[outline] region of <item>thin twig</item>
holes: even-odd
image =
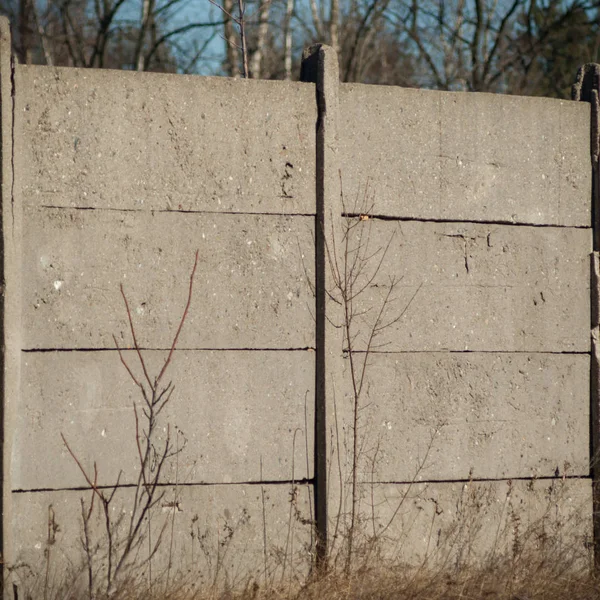
[[[124,290],[123,284],[120,284],[120,288],[121,294],[123,298],[126,309],[129,324],[134,344],[134,346],[141,364],[145,377],[149,385],[152,390],[154,389],[152,382],[148,374],[145,362],[142,355],[138,344],[134,326],[130,309]]]
[[[143,390],[143,386],[138,380],[133,373],[128,364],[125,360],[115,335],[113,333],[113,339],[119,355],[122,364],[123,364],[134,383]]]
[[[198,262],[199,254],[199,250],[196,250],[193,268],[190,276],[188,297],[186,305],[176,333],[172,343],[170,351],[168,356],[159,375],[156,380],[156,384],[157,386],[171,361],[172,356],[176,346],[179,336],[188,313],[192,298],[194,278]]]

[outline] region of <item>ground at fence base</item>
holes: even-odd
[[[574,568],[570,562],[561,563],[561,557],[551,560],[544,556],[533,553],[517,557],[507,557],[479,568],[468,568],[457,571],[451,568],[442,569],[410,568],[392,564],[365,567],[348,575],[334,570],[323,576],[310,578],[303,582],[292,579],[265,586],[251,579],[241,589],[233,590],[226,588],[199,588],[185,578],[175,578],[167,587],[158,583],[151,587],[140,583],[121,588],[110,600],[413,600],[454,600],[459,598],[473,600],[564,600],[593,600],[600,597],[600,581],[589,568]],[[37,595],[18,596],[31,599],[44,598],[55,600],[78,600],[90,597],[81,590],[68,592],[66,587],[45,595],[41,589]],[[93,596],[97,600],[105,600],[104,596]]]
[[[238,492],[238,511],[231,505],[227,515],[217,518],[224,505],[204,498],[204,513],[192,520],[196,528],[177,522],[191,505],[185,491],[178,496],[182,512],[163,507],[153,519],[154,540],[164,518],[169,526],[159,553],[151,563],[140,559],[139,568],[132,568],[110,595],[112,600],[287,600],[311,600],[320,598],[366,600],[472,598],[510,600],[570,598],[574,600],[600,598],[600,581],[593,576],[588,480],[560,479],[523,482],[469,482],[451,489],[418,484],[411,486],[381,486],[362,500],[351,562],[346,560],[348,532],[343,522],[338,526],[337,544],[332,544],[326,573],[311,571],[313,541],[309,521],[301,516],[310,514],[306,487],[289,494],[289,513],[267,519],[244,508],[248,494],[255,495],[255,505],[262,504],[260,485]],[[64,512],[56,501],[53,508],[39,514],[21,527],[24,535],[33,524],[40,532],[36,539],[28,533],[36,550],[8,570],[21,598],[52,600],[106,599],[102,583],[102,538],[94,566],[97,585],[91,594],[87,586],[86,564],[73,553],[79,524],[74,511]],[[369,499],[385,503],[396,516],[382,533],[379,521],[369,521]],[[279,487],[265,490],[265,505],[284,506],[282,497],[277,503],[272,495],[293,492]],[[79,493],[72,492],[74,507]],[[409,552],[416,543],[418,552]]]

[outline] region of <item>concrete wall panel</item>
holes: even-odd
[[[402,315],[399,320],[381,331],[374,344],[385,351],[430,351],[443,350],[555,352],[589,352],[590,302],[589,288],[591,229],[540,227],[514,227],[502,225],[455,224],[367,220],[355,231],[355,244],[363,243],[363,257],[383,249],[391,239],[390,246],[375,280],[357,301],[360,306],[356,312],[371,306],[366,315],[355,318],[356,348],[365,348],[367,336],[388,290],[391,277],[398,281],[384,317],[384,324]],[[364,266],[360,281],[365,283],[375,272],[381,253]]]
[[[589,545],[591,541],[592,497],[591,482],[588,478],[550,481],[539,480],[519,481],[471,482],[376,486],[373,490],[370,485],[362,488],[362,508],[368,531],[372,533],[371,503],[377,506],[375,528],[384,537],[383,554],[398,564],[425,565],[433,569],[440,566],[460,568],[464,565],[499,561],[502,556],[510,558],[517,548],[520,553],[515,558],[533,553],[534,560],[548,559],[566,568],[574,564],[584,568],[589,565]]]
[[[296,486],[294,496],[295,511],[290,512],[290,485],[228,485],[224,486],[191,486],[165,489],[165,496],[152,518],[153,541],[166,522],[168,526],[163,534],[163,542],[152,562],[152,571],[155,582],[163,581],[170,558],[170,576],[180,583],[188,582],[195,588],[209,586],[216,582],[221,586],[226,581],[233,586],[244,586],[251,577],[261,584],[288,576],[305,575],[310,564],[309,552],[312,491],[309,486]],[[51,583],[58,588],[62,574],[79,569],[81,586],[86,584],[82,566],[83,554],[81,544],[81,497],[89,504],[89,490],[13,494],[16,513],[21,516],[14,521],[12,533],[19,542],[19,563],[22,567],[15,573],[21,591],[34,588],[44,585],[45,552],[48,547],[49,517],[59,526],[50,549]],[[121,511],[128,517],[132,490],[120,490],[113,504],[115,518]],[[106,551],[106,541],[102,536],[100,512],[97,508],[91,533],[101,544],[97,557]],[[143,563],[143,554],[149,548],[146,541],[137,560],[142,567],[136,574],[148,573],[148,565]],[[265,553],[268,568],[265,573]]]
[[[399,482],[466,479],[497,479],[564,476],[587,476],[589,472],[589,355],[505,353],[391,353],[371,355],[365,377],[365,392],[360,400],[360,438],[369,440],[361,456],[361,478],[387,482]],[[351,431],[352,413],[351,395],[347,392],[345,403],[337,402],[338,431]],[[350,374],[346,371],[345,379],[349,388]]]
[[[23,244],[22,291],[11,296],[12,331],[22,314],[17,355],[24,361],[20,387],[2,399],[7,419],[3,559],[45,573],[44,559],[50,556],[55,574],[80,553],[80,500],[84,479],[61,441],[62,431],[86,469],[99,468],[99,483],[133,482],[136,451],[132,402],[141,398],[116,354],[113,334],[123,348],[133,345],[119,285],[124,285],[140,344],[155,375],[172,341],[185,304],[194,252],[200,250],[193,299],[170,374],[176,391],[160,425],[183,450],[164,470],[167,496],[157,512],[172,522],[174,552],[191,575],[211,582],[218,562],[221,577],[235,583],[252,572],[259,581],[305,570],[311,557],[312,488],[288,483],[314,477],[315,453],[330,481],[318,489],[323,528],[327,493],[330,517],[344,526],[351,507],[351,414],[340,324],[344,307],[326,299],[334,275],[315,231],[316,198],[323,199],[329,257],[345,258],[337,221],[342,211],[363,214],[350,238],[350,264],[358,269],[350,335],[354,350],[363,350],[392,280],[397,282],[373,343],[359,418],[359,524],[385,541],[384,554],[415,564],[433,554],[446,561],[482,556],[492,548],[511,551],[531,525],[543,529],[528,540],[568,541],[567,546],[584,552],[592,527],[591,481],[574,477],[588,474],[591,208],[588,105],[554,100],[340,85],[338,113],[335,61],[329,51],[316,54],[321,120],[317,138],[317,91],[312,84],[234,80],[136,73],[15,66],[14,111],[1,125],[15,131],[4,169],[15,182],[1,197],[8,216],[3,247]],[[324,412],[334,437],[312,440]],[[316,335],[315,306],[332,321]],[[127,517],[128,488],[113,508]],[[345,206],[341,209],[336,188],[341,167]],[[314,294],[315,264],[320,265],[318,297]],[[140,377],[134,351],[125,354]],[[353,262],[356,247],[366,258]],[[168,564],[162,552],[156,565]]]
[[[590,207],[591,169],[588,143],[590,123],[590,104],[539,98],[527,98],[486,94],[466,94],[405,89],[396,87],[346,84],[340,86],[340,161],[346,194],[346,203],[351,206],[357,190],[368,184],[375,198],[377,214],[409,218],[590,226]]]
[[[315,180],[315,126],[317,117],[314,85],[288,82],[246,81],[219,78],[25,66],[16,67],[16,167],[25,205],[142,209],[278,213],[313,213]]]
[[[199,248],[199,263],[195,280],[195,290],[188,320],[179,340],[179,348],[294,348],[314,346],[314,327],[310,307],[313,301],[307,278],[315,267],[311,233],[313,218],[306,217],[127,212],[30,208],[25,211],[24,268],[28,274],[23,287],[24,348],[114,348],[113,334],[123,346],[130,344],[131,337],[119,285],[123,283],[130,303],[142,347],[169,348],[185,305],[195,250]]]
[[[168,425],[173,448],[182,448],[178,457],[167,461],[163,473],[165,482],[197,483],[202,482],[222,483],[302,479],[312,476],[313,439],[314,352],[273,352],[237,351],[217,352],[177,351],[163,383],[173,382],[175,390],[169,403],[159,417],[158,448],[163,446]],[[113,485],[120,470],[122,484],[133,483],[137,476],[139,461],[136,447],[133,402],[137,405],[140,424],[144,426],[142,395],[127,373],[116,352],[46,352],[24,354],[23,397],[15,426],[15,443],[12,463],[13,489],[56,489],[80,487],[86,483],[78,467],[63,445],[61,433],[84,466],[91,474],[96,460],[101,485]],[[145,351],[150,378],[160,373],[167,352]],[[144,381],[143,371],[133,350],[123,354],[139,381]]]

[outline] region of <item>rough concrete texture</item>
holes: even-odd
[[[503,557],[518,559],[532,551],[537,559],[546,558],[568,570],[573,560],[581,566],[589,565],[590,554],[592,507],[591,481],[587,479],[535,480],[528,481],[466,482],[402,485],[368,485],[361,488],[361,525],[367,535],[373,536],[373,514],[371,506],[375,504],[375,539],[381,539],[381,559],[388,558],[398,564],[423,565],[434,570],[438,565],[459,570],[466,564],[494,564]]]
[[[587,476],[589,472],[589,376],[590,360],[588,355],[504,353],[392,353],[371,355],[366,371],[363,396],[359,399],[360,479],[364,481],[403,482],[478,478],[497,479],[564,476]],[[345,380],[347,389],[344,401],[337,400],[337,429],[330,421],[330,428],[344,436],[340,448],[351,448],[352,399],[349,361],[346,360]],[[351,473],[350,455],[341,457],[346,477]],[[338,456],[332,456],[333,468],[337,468]],[[354,357],[362,367],[363,356],[358,355]]]
[[[256,351],[205,352],[200,351],[177,351],[163,383],[173,382],[175,390],[169,403],[159,417],[157,447],[163,447],[168,425],[173,448],[181,448],[180,455],[167,461],[163,470],[164,481],[186,483],[213,482],[217,483],[288,480],[312,477],[313,441],[314,352]],[[133,403],[137,405],[141,425],[147,429],[142,413],[144,402],[139,389],[132,381],[116,352],[55,353],[26,353],[23,362],[23,398],[16,421],[12,466],[13,489],[56,489],[80,487],[86,483],[76,464],[63,445],[61,432],[81,462],[92,474],[94,461],[98,464],[98,484],[113,485],[120,471],[122,484],[134,483],[139,470]],[[152,380],[159,372],[168,352],[148,351],[143,354]],[[145,378],[134,350],[123,354],[139,381]]]
[[[340,163],[345,186],[349,199],[368,183],[375,196],[378,214],[414,218],[589,226],[591,219],[590,191],[591,179],[589,142],[590,120],[590,104],[548,99],[482,94],[467,94],[405,89],[396,87],[346,84],[340,86]]]
[[[0,225],[1,229],[0,306],[0,351],[2,372],[0,376],[2,427],[0,434],[2,454],[2,492],[2,520],[1,531],[6,532],[12,524],[12,514],[10,493],[11,487],[10,455],[13,439],[13,419],[19,407],[21,353],[22,341],[21,312],[21,298],[22,266],[21,249],[22,231],[21,206],[13,194],[15,184],[13,166],[13,109],[12,46],[9,20],[5,17],[0,17],[0,180],[1,208]],[[3,564],[11,561],[14,540],[2,533],[1,538],[1,551]]]
[[[275,485],[228,485],[224,486],[191,486],[165,489],[165,495],[152,516],[152,540],[157,541],[160,530],[167,524],[158,553],[151,562],[154,582],[164,582],[168,564],[171,559],[170,579],[187,580],[194,587],[206,588],[214,583],[243,587],[251,578],[260,583],[280,581],[282,577],[306,574],[310,561],[312,511],[311,506],[312,490],[309,486]],[[50,550],[50,572],[53,585],[60,585],[62,576],[68,577],[78,570],[81,586],[85,585],[85,574],[82,568],[83,554],[80,540],[82,535],[81,497],[89,507],[90,491],[61,491],[14,494],[15,512],[21,516],[15,520],[12,533],[19,542],[20,551],[17,558],[22,566],[15,573],[21,592],[44,584],[45,552],[48,547],[49,521],[58,524]],[[107,548],[99,509],[95,509],[92,531],[93,540],[101,543],[95,559],[95,566],[101,565]],[[114,518],[122,514],[126,525],[132,494],[131,490],[119,490],[114,502]],[[142,568],[137,571],[138,575],[148,574],[148,566],[142,559],[148,548],[147,540],[138,558]],[[123,540],[124,530],[121,526],[116,537]]]
[[[540,539],[573,539],[578,550],[591,530],[591,481],[569,479],[587,471],[589,361],[590,346],[590,228],[589,106],[570,102],[342,85],[338,115],[334,58],[329,53],[320,70],[321,134],[318,138],[315,85],[16,66],[15,107],[2,103],[2,124],[15,123],[14,153],[3,128],[3,172],[15,175],[13,196],[3,195],[5,242],[13,235],[13,286],[23,272],[23,288],[13,287],[9,328],[22,316],[23,375],[19,379],[17,359],[3,401],[9,434],[14,430],[17,443],[5,460],[5,520],[4,560],[28,564],[42,574],[44,557],[51,556],[55,574],[80,553],[80,495],[82,476],[59,439],[62,431],[88,470],[97,460],[100,482],[134,480],[135,444],[132,401],[140,396],[115,354],[113,334],[123,347],[131,347],[131,334],[119,287],[123,283],[139,339],[155,374],[171,343],[184,308],[195,250],[200,250],[193,299],[170,376],[176,387],[170,410],[162,415],[176,445],[187,445],[163,473],[178,492],[169,491],[158,512],[174,519],[173,551],[211,582],[218,570],[222,580],[240,581],[251,572],[264,580],[266,548],[268,576],[305,570],[310,557],[311,505],[307,487],[300,494],[287,482],[314,476],[315,456],[329,458],[328,505],[319,501],[319,514],[344,521],[349,511],[346,462],[338,478],[332,440],[313,442],[315,421],[337,411],[343,436],[348,436],[349,408],[342,386],[342,307],[327,297],[335,278],[327,269],[327,253],[344,260],[343,238],[331,217],[345,211],[410,219],[405,222],[365,219],[353,232],[350,247],[365,252],[353,290],[367,287],[353,303],[352,349],[362,351],[392,279],[397,281],[372,349],[399,353],[371,357],[364,397],[360,481],[390,481],[396,485],[361,484],[361,526],[374,517],[376,536],[388,542],[384,551],[414,564],[432,553],[442,557],[482,556],[488,548],[516,548],[528,523],[553,515]],[[422,484],[431,479],[525,477],[534,475],[554,480]],[[327,224],[322,248],[314,223],[322,216]],[[315,306],[329,319],[316,335]],[[341,166],[345,208],[335,192]],[[20,202],[25,204],[22,240],[19,227]],[[314,295],[315,265],[319,267],[318,299]],[[439,426],[428,454],[429,432]],[[12,539],[19,555],[6,554]],[[21,349],[18,327],[12,349]],[[371,207],[352,205],[364,197]]]
[[[129,212],[91,210],[28,208],[24,213],[24,269],[28,274],[23,287],[24,348],[114,348],[113,334],[123,346],[132,343],[119,285],[123,284],[130,303],[141,346],[157,349],[170,347],[186,301],[195,250],[200,250],[194,293],[188,319],[179,339],[179,348],[314,348],[313,297],[307,278],[315,267],[312,240],[313,218],[307,217]]]
[[[18,66],[16,72],[15,166],[25,205],[75,206],[79,207],[279,213],[314,213],[316,104],[314,84],[249,80],[95,70]]]
[[[354,319],[355,349],[364,349],[383,300],[388,292],[391,277],[397,281],[381,323],[392,323],[382,329],[374,339],[374,347],[388,351],[466,351],[588,352],[590,348],[590,301],[589,282],[592,235],[590,229],[471,224],[457,224],[383,221],[370,219],[354,230],[357,245],[362,240],[364,257],[381,250],[375,257],[365,264],[356,289],[376,273],[376,278],[356,301],[357,311],[370,307],[367,313]],[[390,239],[390,244],[378,274],[375,269]]]

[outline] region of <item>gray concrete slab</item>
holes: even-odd
[[[340,88],[340,160],[345,185],[349,199],[368,182],[376,199],[377,213],[390,216],[431,219],[508,222],[573,226],[589,226],[591,219],[589,197],[591,182],[589,141],[590,109],[588,104],[541,98],[530,98],[487,94],[455,93],[405,89],[397,87],[342,84]]]
[[[157,540],[160,530],[166,525],[161,545],[152,562],[152,576],[155,583],[164,583],[169,561],[171,562],[170,579],[188,583],[191,588],[206,588],[214,584],[242,587],[251,579],[262,585],[305,575],[310,564],[311,529],[310,524],[312,491],[307,485],[294,488],[294,502],[290,505],[292,486],[284,485],[247,486],[227,485],[166,488],[164,497],[151,517],[153,540]],[[21,518],[14,520],[12,533],[17,543],[17,554],[20,567],[13,572],[22,594],[27,588],[39,591],[44,587],[45,569],[45,552],[48,547],[49,516],[58,527],[50,549],[49,579],[56,590],[66,577],[79,572],[80,589],[85,589],[85,575],[82,571],[82,545],[81,497],[89,503],[89,492],[75,491],[14,494],[15,507]],[[115,518],[122,514],[122,526],[116,530],[115,538],[122,541],[131,503],[131,489],[117,492],[113,507]],[[106,546],[97,502],[91,529],[93,540],[99,544],[95,565],[102,564]],[[135,571],[141,577],[149,575],[148,564],[142,565],[148,550],[148,535],[144,531],[145,541],[136,560],[143,567]]]
[[[11,498],[11,481],[10,458],[13,442],[13,420],[19,405],[22,334],[21,311],[22,291],[22,212],[21,197],[15,185],[14,170],[14,91],[12,46],[10,21],[5,17],[0,17],[0,154],[1,233],[0,300],[1,314],[0,339],[1,373],[0,377],[2,422],[1,428],[2,470],[2,498],[2,532],[7,532],[13,518]],[[3,534],[0,539],[3,564],[13,561],[13,540],[7,535]],[[6,572],[1,566],[3,577]]]
[[[587,476],[589,472],[589,376],[590,360],[588,355],[505,353],[391,353],[371,355],[365,374],[363,393],[359,400],[359,480],[366,481],[400,482],[467,479],[500,479],[534,477],[552,477],[556,474],[571,476]],[[330,422],[330,428],[343,436],[340,447],[343,453],[344,479],[350,476],[351,457],[343,451],[352,448],[352,402],[349,360],[345,360],[345,399],[336,399],[337,421]],[[361,369],[363,357],[358,354],[355,359]],[[333,457],[334,471],[338,463]]]
[[[41,205],[141,209],[277,213],[314,213],[315,171],[315,126],[317,118],[314,84],[249,80],[97,70],[18,66],[15,73],[16,97],[16,170],[25,205]]]
[[[359,518],[361,535],[357,533],[356,539],[357,557],[375,540],[375,547],[380,549],[379,560],[436,570],[440,568],[460,570],[468,565],[487,565],[493,568],[503,558],[518,560],[528,556],[530,564],[544,559],[567,569],[575,567],[585,568],[590,566],[592,502],[590,479],[572,479],[534,480],[482,482],[452,482],[408,485],[366,486],[360,489]],[[376,506],[374,522],[372,505]],[[345,530],[342,522],[339,530]]]
[[[181,448],[180,454],[166,462],[163,474],[165,482],[197,483],[202,482],[219,483],[288,480],[312,477],[313,443],[314,352],[273,352],[237,351],[217,352],[177,351],[164,379],[165,385],[172,381],[175,388],[169,403],[159,417],[156,448],[164,447],[168,427],[173,449]],[[61,433],[86,469],[93,474],[93,463],[98,463],[98,484],[113,485],[120,471],[122,484],[133,483],[139,471],[133,404],[137,406],[140,426],[148,430],[142,412],[144,401],[139,389],[132,381],[116,352],[25,353],[23,361],[23,398],[14,424],[15,442],[12,458],[13,489],[55,489],[79,487],[87,483],[63,444]],[[147,351],[144,355],[151,379],[158,376],[167,352]],[[142,368],[133,350],[123,354],[134,373],[145,384]]]
[[[126,481],[134,480],[133,401],[139,394],[116,357],[113,335],[126,347],[132,339],[118,286],[124,284],[141,346],[147,349],[155,373],[180,321],[195,250],[200,256],[193,299],[171,374],[176,385],[171,412],[164,413],[176,444],[188,444],[164,475],[176,483],[152,520],[153,539],[165,521],[172,526],[168,553],[157,556],[155,574],[175,555],[190,577],[239,583],[251,574],[258,580],[305,572],[314,547],[308,543],[313,516],[307,491],[282,482],[313,476],[315,372],[314,265],[320,263],[321,293],[335,281],[324,250],[315,258],[315,210],[319,189],[326,223],[341,210],[410,219],[406,223],[366,219],[352,232],[351,249],[369,240],[354,289],[367,288],[353,302],[353,348],[362,351],[392,279],[398,282],[373,349],[399,353],[374,356],[367,373],[361,421],[358,549],[370,534],[383,543],[381,555],[417,565],[431,557],[455,563],[513,549],[529,538],[556,555],[557,548],[575,549],[582,556],[589,545],[592,509],[590,480],[570,477],[587,473],[590,300],[589,106],[582,103],[341,85],[338,116],[334,57],[328,54],[319,139],[314,85],[16,66],[14,157],[6,123],[13,123],[12,103],[2,103],[2,144],[11,160],[3,163],[3,199],[10,182],[10,204],[4,201],[6,290],[5,343],[12,360],[4,401],[9,448],[13,431],[17,443],[5,457],[5,561],[23,560],[13,574],[45,573],[45,557],[57,578],[81,555],[80,497],[90,492],[60,490],[85,483],[59,438],[61,430],[89,469],[96,458],[101,482],[112,483],[121,467]],[[329,507],[333,545],[342,542],[350,506],[348,399],[337,372],[326,380],[328,425]],[[329,366],[344,364],[340,305],[322,295],[330,321],[320,329]],[[344,241],[335,222],[324,231],[330,253],[343,260]],[[7,25],[4,21],[0,95],[6,97]],[[475,482],[471,478],[555,477],[563,479]],[[345,209],[335,193],[341,164]],[[366,197],[372,208],[352,207],[353,199]],[[20,201],[25,204],[23,237],[20,231]],[[377,263],[389,239],[391,244],[378,272]],[[114,511],[127,519],[127,500]],[[421,482],[459,477],[463,482]]]
[[[354,230],[353,244],[363,243],[363,257],[390,246],[376,278],[355,301],[354,331],[356,349],[366,348],[367,338],[393,278],[398,282],[382,322],[393,324],[384,327],[374,341],[375,347],[387,351],[426,351],[447,350],[466,351],[588,352],[590,347],[590,304],[589,281],[592,237],[589,229],[470,224],[455,224],[367,220]],[[381,252],[363,266],[357,290],[375,273]]]
[[[194,294],[188,319],[179,339],[179,348],[294,348],[314,346],[313,297],[307,281],[315,266],[311,231],[314,225],[312,217],[128,212],[90,210],[29,208],[25,210],[24,269],[27,274],[23,288],[23,335],[25,348],[114,348],[113,334],[124,345],[132,343],[119,285],[124,284],[142,347],[169,348],[185,305],[195,250],[200,249]]]

